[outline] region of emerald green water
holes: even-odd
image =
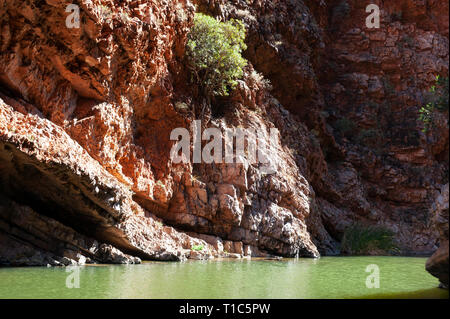
[[[0,298],[449,298],[448,291],[436,288],[439,281],[425,271],[425,258],[391,257],[324,257],[318,260],[308,259],[288,259],[281,261],[256,260],[198,261],[175,263],[148,262],[140,265],[92,266],[78,267],[80,288],[66,288],[66,279],[73,272],[66,272],[66,268],[0,268]],[[366,271],[366,267],[371,264],[375,264],[379,267],[380,288],[366,288],[366,277],[371,274]]]

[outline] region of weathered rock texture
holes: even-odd
[[[445,184],[432,207],[433,219],[435,226],[439,232],[440,236],[440,245],[438,250],[427,260],[426,269],[434,276],[439,278],[442,287],[448,289],[449,285],[449,184]]]
[[[436,125],[425,135],[417,114],[436,75],[448,75],[448,1],[376,1],[382,10],[381,29],[371,30],[365,27],[365,5],[359,1],[230,1],[208,0],[131,1],[83,0],[80,4],[80,28],[66,28],[66,0],[32,1],[0,0],[0,194],[0,247],[0,263],[21,264],[63,263],[60,258],[98,262],[139,262],[136,258],[170,260],[228,255],[237,256],[262,256],[267,254],[314,257],[339,253],[339,243],[347,226],[356,221],[392,228],[402,254],[431,254],[437,247],[438,232],[432,229],[430,209],[437,189],[448,181],[448,114],[436,114]],[[198,85],[190,83],[190,75],[184,64],[184,45],[196,10],[225,19],[241,19],[248,29],[245,76],[231,95],[206,105]],[[255,129],[264,134],[265,155],[277,169],[268,175],[262,166],[244,159],[241,164],[174,164],[170,158],[170,132],[176,127],[190,128],[195,119],[202,119],[202,127]],[[274,141],[269,138],[270,127],[280,130]],[[198,245],[204,246],[200,252],[190,250]],[[271,91],[264,78],[271,80]]]

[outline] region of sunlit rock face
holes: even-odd
[[[67,20],[73,12],[67,9],[70,0],[27,1],[0,0],[0,241],[15,249],[0,250],[0,264],[46,264],[96,262],[134,263],[142,259],[179,260],[187,258],[202,259],[221,256],[315,256],[338,253],[344,230],[354,222],[384,225],[394,231],[402,254],[430,254],[437,249],[439,232],[433,228],[431,208],[437,190],[448,181],[448,114],[437,114],[434,127],[425,134],[417,113],[437,75],[448,75],[448,2],[399,1],[381,5],[380,29],[367,29],[365,5],[358,1],[221,1],[217,0],[177,1],[79,1],[79,27],[67,28]],[[184,48],[197,5],[197,10],[223,19],[238,18],[246,24],[248,50],[243,54],[249,61],[245,74],[229,97],[218,98],[206,107],[198,86],[192,83],[184,58]],[[266,146],[264,155],[276,169],[267,173],[265,165],[245,158],[231,163],[174,163],[170,158],[172,129],[181,128],[191,131],[194,120],[201,120],[202,129],[216,127],[222,132],[235,127],[262,132],[260,142]],[[50,237],[49,225],[61,231]],[[261,76],[271,81],[271,90]],[[273,137],[270,129],[278,129]]]

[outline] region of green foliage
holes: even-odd
[[[421,130],[425,133],[427,132],[432,125],[432,117],[434,109],[430,103],[429,103],[424,106],[423,105],[419,111],[420,114],[418,119],[424,123],[424,128]]]
[[[443,78],[437,75],[435,84],[430,89],[430,101],[426,105],[421,107],[420,111],[419,120],[424,123],[424,127],[423,132],[427,132],[433,124],[433,114],[435,110],[442,111],[448,111],[449,107],[449,77]]]
[[[190,248],[194,251],[202,251],[204,247],[203,245],[195,245]]]
[[[211,17],[197,12],[194,19],[194,25],[189,35],[186,50],[188,65],[196,81],[201,84],[204,89],[204,93],[209,97],[218,95],[225,96],[229,94],[229,90],[234,88],[237,84],[237,80],[243,76],[243,68],[247,65],[247,61],[242,57],[242,52],[247,48],[244,42],[246,34],[245,26],[242,22],[234,19],[226,22],[221,22]]]
[[[343,237],[341,245],[341,252],[352,255],[361,255],[368,254],[371,252],[378,252],[389,253],[398,249],[394,243],[394,233],[390,230],[382,226],[368,226],[357,223],[355,223],[346,230]]]
[[[250,80],[254,82],[254,83],[267,90],[272,90],[272,86],[269,79],[265,79],[263,75],[253,70],[250,74],[249,76]]]
[[[355,123],[351,120],[345,117],[341,119],[340,119],[335,122],[335,128],[339,130],[343,135],[346,135],[355,129],[356,127]]]

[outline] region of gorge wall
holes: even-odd
[[[401,254],[432,254],[439,246],[439,231],[434,228],[432,205],[443,184],[448,184],[448,112],[436,113],[434,127],[425,133],[418,114],[437,75],[448,77],[448,1],[427,0],[372,1],[381,7],[381,28],[367,29],[365,1],[252,0],[142,1],[85,0],[72,1],[80,6],[80,28],[66,28],[68,0],[0,0],[0,264],[17,265],[68,264],[90,262],[136,263],[141,259],[172,260],[218,256],[317,256],[338,254],[344,230],[355,222],[384,226],[394,231]],[[198,86],[192,84],[184,58],[184,47],[196,10],[225,20],[233,18],[243,21],[247,30],[246,73],[230,96],[215,99],[207,106]],[[176,164],[171,161],[171,131],[179,127],[190,128],[194,120],[201,119],[203,127],[256,129],[263,134],[267,157],[278,168],[268,175],[261,166],[244,159],[242,164]],[[280,132],[272,142],[268,133],[274,127]],[[190,249],[199,245],[205,247],[200,251]]]

